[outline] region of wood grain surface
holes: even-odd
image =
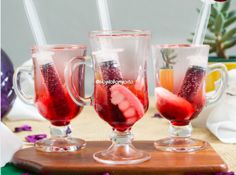
[[[37,151],[33,148],[26,148],[19,151],[14,155],[13,162],[16,166],[27,171],[32,172],[39,174],[50,175],[70,175],[74,174],[78,175],[83,174],[89,174],[109,172],[112,175],[140,175],[145,173],[148,175],[156,175],[169,174],[174,175],[181,174],[185,174],[193,172],[209,173],[218,172],[227,172],[228,169],[226,164],[224,162],[214,150],[210,145],[204,150],[193,153],[177,153],[163,152],[155,150],[153,145],[153,141],[137,141],[133,144],[138,148],[146,151],[150,153],[152,157],[149,161],[140,164],[124,165],[110,165],[98,163],[92,157],[93,153],[102,150],[106,149],[112,143],[104,141],[88,141],[85,149],[75,153],[46,153]]]

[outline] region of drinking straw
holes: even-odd
[[[102,30],[111,30],[111,22],[109,13],[108,4],[107,0],[96,0],[98,12],[99,14],[100,26]]]
[[[211,12],[211,4],[215,3],[214,2],[213,0],[202,0],[203,2],[202,8],[201,8],[198,20],[196,27],[194,36],[193,40],[193,44],[196,45],[198,45],[203,44],[205,36],[207,29],[208,24]]]
[[[36,54],[41,65],[40,66],[41,73],[43,77],[49,93],[52,99],[54,105],[58,115],[65,116],[70,112],[70,108],[66,102],[66,98],[61,81],[60,81],[58,73],[53,62],[53,57],[52,59],[53,52],[44,51],[40,49],[40,46],[37,54]],[[35,41],[37,45],[45,45],[46,41],[45,36],[42,29],[36,9],[32,0],[24,0],[24,4],[26,13]],[[65,102],[64,104],[60,103],[64,101]],[[62,109],[57,109],[60,108]]]
[[[38,15],[36,9],[34,5],[33,0],[24,0],[24,5],[26,13],[27,18],[31,28],[33,35],[35,41],[37,45],[45,45],[47,43],[45,37],[44,33],[42,29],[41,23],[40,23]]]
[[[33,2],[33,0],[24,0],[24,5],[27,18],[31,28],[31,30],[33,34],[34,39],[37,45],[46,45],[47,42],[46,41],[44,33],[42,29],[42,28],[37,12]],[[53,61],[52,57],[53,53],[51,52],[42,51],[39,46],[37,56],[38,57],[42,58],[40,60],[42,65],[46,63],[52,63]]]
[[[97,7],[99,16],[100,24],[101,29],[107,31],[109,34],[111,30],[112,30],[110,16],[108,6],[108,1],[106,0],[96,0]],[[101,47],[101,51],[96,53],[100,55],[102,59],[101,53],[104,57],[109,57],[109,60],[116,60],[116,63],[117,61],[119,65],[119,60],[117,59],[117,55],[118,49],[117,51],[111,48],[111,43],[105,38],[101,38],[100,42],[101,41],[102,42]],[[109,61],[105,59],[107,58],[105,58],[100,60],[104,61]],[[111,57],[111,55],[112,55],[114,56]],[[94,53],[95,55],[95,52]],[[109,55],[110,54],[110,57]]]

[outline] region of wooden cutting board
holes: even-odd
[[[109,172],[112,175],[139,175],[144,174],[149,175],[153,175],[172,174],[170,175],[184,174],[194,172],[208,173],[221,172],[227,172],[228,169],[226,164],[224,162],[214,150],[210,145],[204,150],[193,153],[177,153],[163,152],[155,150],[153,145],[153,141],[137,141],[133,144],[138,148],[146,151],[150,153],[152,157],[151,160],[145,162],[140,164],[126,165],[110,165],[98,163],[92,157],[93,153],[102,150],[106,149],[112,143],[108,142],[91,141],[87,143],[86,148],[76,153],[46,153],[37,151],[33,148],[28,148],[20,150],[14,155],[13,162],[17,167],[25,170],[31,172],[39,174],[48,175],[71,175],[73,174],[80,175]]]

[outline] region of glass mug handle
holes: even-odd
[[[75,69],[79,67],[80,66],[86,66],[90,68],[92,68],[94,67],[90,64],[89,64],[77,57],[73,58],[72,58],[67,64],[65,68],[65,75],[64,73],[65,79],[66,87],[68,91],[70,96],[75,103],[80,106],[87,106],[92,105],[93,99],[93,93],[91,96],[87,97],[81,97],[76,89],[76,86],[79,86],[73,83],[73,72],[75,72]]]
[[[224,93],[227,87],[228,79],[228,74],[227,69],[225,65],[221,63],[214,63],[216,64],[212,64],[208,66],[208,75],[213,72],[216,71],[220,72],[221,76],[220,80],[217,80],[221,82],[220,83],[216,88],[215,92],[213,94],[209,95],[206,96],[207,102],[206,104],[207,106],[215,103],[218,102]]]
[[[28,95],[22,90],[22,82],[27,79],[28,80],[29,80],[26,76],[25,79],[22,80],[22,77],[23,73],[28,73],[26,74],[30,75],[30,79],[32,80],[32,76],[33,70],[32,66],[21,66],[17,68],[14,73],[13,78],[13,84],[14,90],[17,95],[23,102],[27,104],[32,105],[34,104],[34,96]]]

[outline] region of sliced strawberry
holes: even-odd
[[[190,119],[192,114],[194,113],[194,109],[193,107],[188,101],[181,97],[179,97],[171,92],[161,87],[157,87],[156,89],[155,87],[155,92],[157,103],[156,101],[156,106],[159,111],[162,115],[168,119],[173,120],[186,120]]]
[[[119,109],[124,112],[124,115],[131,118],[133,113],[135,116],[135,112],[137,113],[139,117],[142,117],[144,114],[144,109],[142,104],[138,98],[127,88],[126,87],[119,84],[115,84],[110,88],[111,94],[112,92],[111,97],[112,97],[111,102],[115,105],[119,105]],[[128,101],[128,105],[127,103]]]

